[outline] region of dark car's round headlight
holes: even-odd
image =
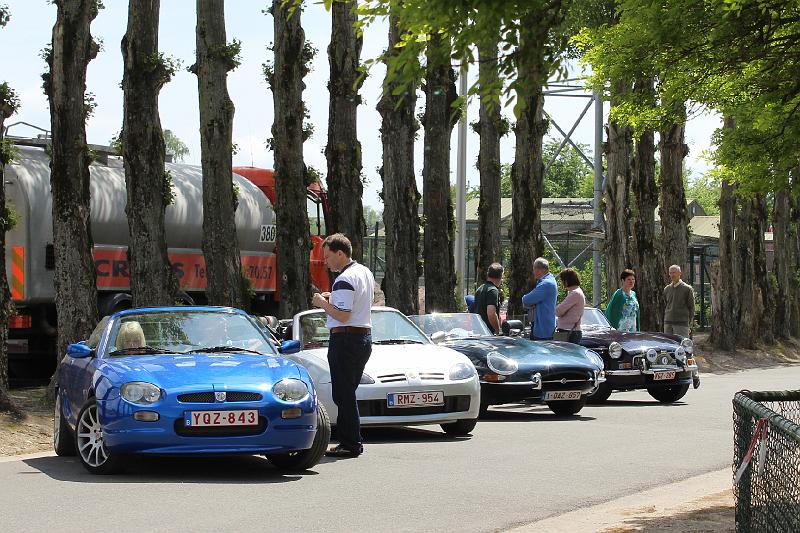
[[[681,342],[681,346],[685,351],[686,353],[691,354],[693,353],[693,343],[692,339],[686,338],[684,338]]]
[[[601,371],[604,367],[604,363],[602,357],[593,350],[587,350],[586,353],[587,357],[598,366]]]
[[[493,351],[487,354],[487,367],[494,372],[501,375],[510,375],[514,373],[518,370],[518,363],[514,360],[505,356],[498,352]]]
[[[161,398],[161,389],[155,385],[147,382],[141,382],[138,381],[125,383],[120,389],[120,395],[126,400],[132,403],[143,405],[153,404]]]
[[[687,360],[686,349],[685,351],[684,347],[680,346],[675,351],[675,358],[682,363],[685,364]]]
[[[617,359],[621,357],[622,353],[622,347],[620,343],[616,342],[612,342],[609,346],[609,354],[611,358]]]
[[[656,350],[652,348],[651,348],[646,351],[646,356],[647,360],[651,363],[655,363],[657,361],[657,357],[658,355]]]

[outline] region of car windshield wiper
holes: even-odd
[[[247,349],[241,347],[220,345],[216,346],[196,349],[185,352],[183,353],[209,353],[232,352],[244,352],[256,354],[261,355],[265,355],[260,352]]]
[[[150,346],[142,346],[140,347],[122,348],[109,353],[110,356],[139,355],[158,354],[176,353],[174,351],[158,348]]]
[[[423,344],[423,342],[421,341],[409,339],[385,339],[383,340],[373,341],[373,344],[377,345],[400,344]]]

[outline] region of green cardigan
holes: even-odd
[[[622,312],[625,300],[625,295],[622,289],[617,289],[613,294],[605,310],[605,314],[611,324],[616,330],[622,317]],[[641,330],[640,325],[640,313],[637,308],[636,321],[637,330]],[[635,297],[635,291],[631,291]]]

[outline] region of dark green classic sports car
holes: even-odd
[[[546,403],[553,412],[559,415],[572,415],[578,413],[586,403],[587,396],[598,389],[604,381],[603,362],[600,356],[592,351],[574,344],[550,341],[533,341],[519,337],[494,336],[479,315],[470,313],[416,315],[408,317],[437,343],[465,354],[473,363],[478,373],[481,387],[481,414],[485,414],[490,405],[526,401]]]

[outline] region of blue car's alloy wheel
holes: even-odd
[[[266,456],[274,466],[282,470],[291,471],[301,471],[311,468],[317,464],[324,454],[330,439],[331,433],[331,428],[328,415],[322,403],[317,403],[317,431],[313,442],[310,449],[282,454],[267,454]]]
[[[64,417],[62,408],[63,402],[61,397],[60,390],[56,389],[56,394],[54,410],[53,444],[56,454],[60,456],[70,456],[75,455],[76,451],[74,437],[70,430]]]
[[[109,453],[104,444],[102,430],[95,399],[91,398],[83,408],[78,416],[76,428],[76,447],[78,455],[84,467],[93,474],[109,474],[118,470],[120,465],[120,458]]]

